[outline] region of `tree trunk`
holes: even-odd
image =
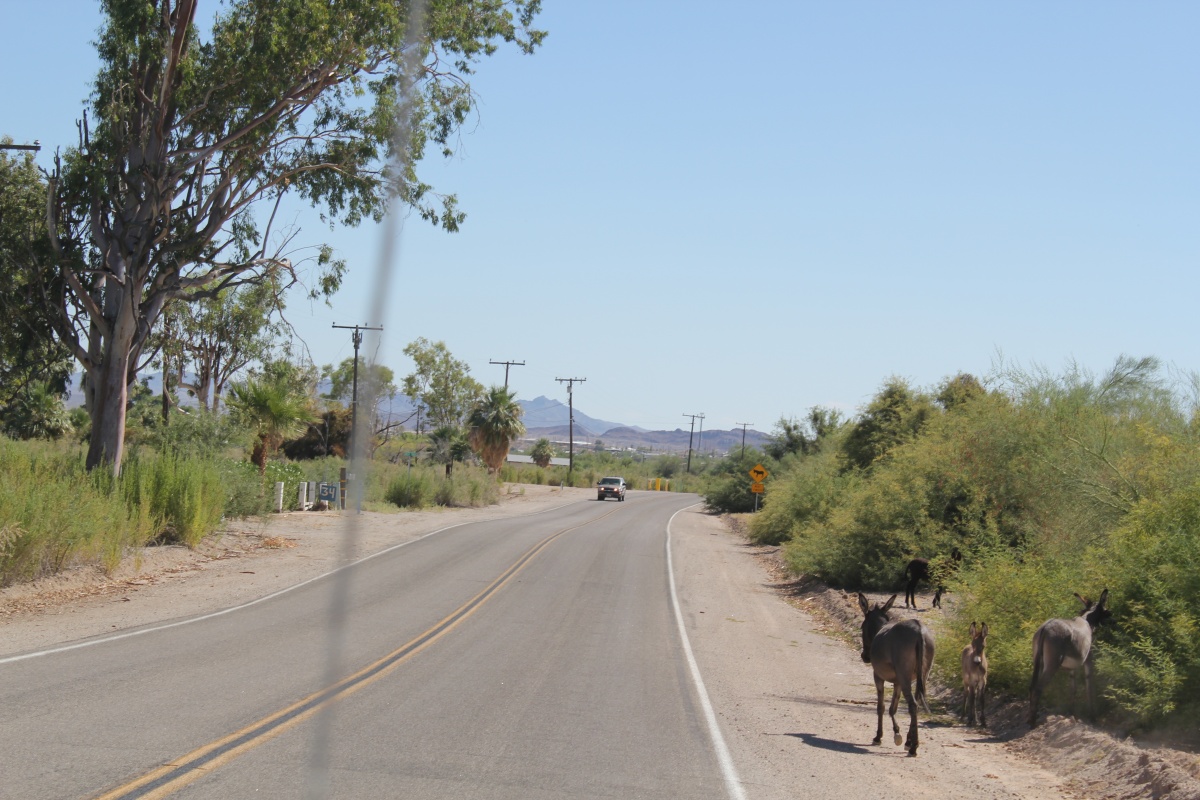
[[[92,357],[93,367],[88,371],[95,379],[93,402],[91,409],[92,430],[86,462],[88,471],[104,465],[110,468],[115,478],[120,475],[123,454],[129,386],[132,379],[130,367],[140,348],[137,301],[127,276],[126,263],[120,256],[110,253],[108,259],[113,273],[102,282],[103,316],[108,329],[105,336],[93,323],[88,353],[99,353],[99,358]],[[146,331],[156,322],[158,310],[153,305],[147,309]]]
[[[136,324],[128,310],[128,304],[122,304],[113,325],[112,337],[103,343],[103,359],[97,371],[93,406],[91,410],[92,429],[86,466],[90,470],[105,464],[111,467],[114,476],[119,476],[123,453],[129,380],[129,366]]]
[[[266,463],[267,459],[267,448],[265,440],[261,436],[256,442],[252,451],[251,457],[251,461],[259,468],[260,476],[265,476]]]

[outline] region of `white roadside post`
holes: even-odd
[[[283,509],[284,482],[275,482],[274,502],[275,512],[277,513],[281,513]]]

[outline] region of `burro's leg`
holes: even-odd
[[[876,674],[874,678],[877,692],[877,732],[871,744],[880,745],[882,740],[884,704],[884,681]]]
[[[918,740],[918,715],[917,704],[912,692],[911,686],[907,681],[897,684],[897,695],[901,686],[902,686],[910,717],[910,724],[907,738],[904,740],[908,756],[913,757],[917,756]],[[894,712],[897,704],[894,696],[893,705],[893,724],[896,729],[896,745],[900,744],[899,732],[894,720]]]
[[[899,727],[896,721],[896,714],[898,707],[899,698],[901,693],[901,682],[898,680],[893,682],[893,692],[889,710],[894,736],[894,743],[899,746],[902,741],[899,731]],[[912,705],[910,691],[906,682],[904,685],[904,693],[910,704],[910,709]]]

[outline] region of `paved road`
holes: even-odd
[[[228,615],[90,647],[0,665],[0,798],[162,797],[166,796],[297,798],[329,789],[329,796],[348,798],[726,798],[726,781],[675,620],[664,543],[668,519],[696,497],[635,493],[624,503],[584,502],[535,516],[468,525],[432,536],[353,568],[341,604],[332,578]],[[339,657],[331,679],[331,641]]]
[[[855,649],[819,632],[811,619],[780,599],[745,544],[693,505],[695,496],[637,492],[624,503],[583,501],[542,513],[463,525],[419,539],[342,572],[249,607],[178,626],[22,660],[0,657],[0,798],[242,798],[656,798],[782,800],[796,798],[923,800],[932,796],[998,800],[1062,798],[1059,778],[1018,759],[984,733],[956,725],[923,721],[921,758],[905,759],[902,748],[868,746],[874,731],[873,684]]]

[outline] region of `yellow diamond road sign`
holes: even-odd
[[[769,474],[767,470],[760,464],[758,464],[749,471],[749,475],[757,482],[762,482]]]

